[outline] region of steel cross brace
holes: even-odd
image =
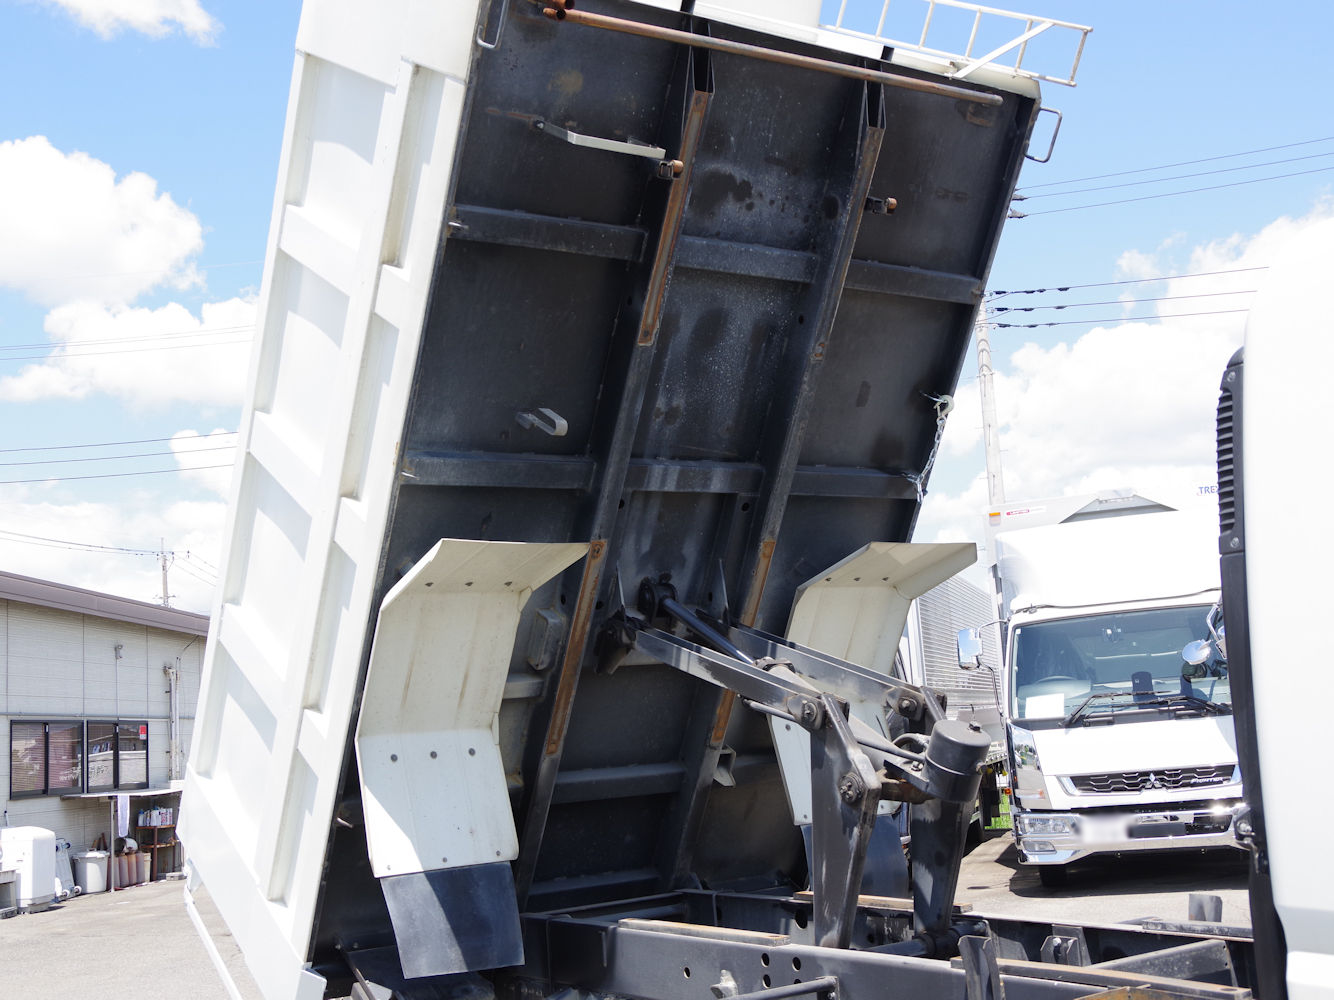
[[[813,870],[811,874],[816,942],[823,946],[845,948],[849,945],[866,856],[880,796],[881,783],[875,766],[858,744],[848,720],[846,703],[798,681],[766,671],[761,663],[751,662],[701,647],[655,628],[647,627],[634,630],[634,648],[670,666],[730,690],[759,705],[786,714],[811,733]]]

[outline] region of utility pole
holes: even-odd
[[[994,508],[1002,505],[1005,501],[993,383],[994,371],[991,364],[991,353],[989,337],[991,327],[986,305],[984,302],[979,311],[975,332],[977,348],[980,396],[981,400],[989,503]]]
[[[168,582],[168,569],[174,562],[174,552],[170,552],[165,549],[165,539],[160,537],[160,550],[157,554],[161,565],[162,583],[162,590],[160,601],[163,607],[170,607],[169,601],[174,595],[170,594]]]
[[[997,637],[1000,649],[1004,649],[1006,612],[1001,599],[1002,591],[994,551],[995,525],[990,515],[998,510],[1005,500],[994,393],[994,370],[991,363],[991,353],[989,336],[992,329],[985,300],[979,310],[975,331],[977,345],[979,388],[982,410],[985,460],[986,464],[989,502],[986,540],[987,558],[991,566],[993,593],[1001,629]],[[999,705],[999,683],[993,670],[993,680],[997,680],[997,696]]]

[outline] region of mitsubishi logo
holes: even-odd
[[[1147,789],[1162,789],[1166,787],[1162,780],[1155,773],[1150,772],[1144,787]]]

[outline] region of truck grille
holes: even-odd
[[[1228,783],[1233,776],[1235,764],[1212,766],[1074,776],[1069,779],[1076,790],[1081,793],[1104,794],[1133,792],[1151,789],[1170,789],[1195,788]]]
[[[1226,534],[1234,530],[1236,517],[1234,452],[1236,428],[1234,424],[1234,393],[1226,381],[1224,381],[1216,414],[1216,456],[1221,534]]]

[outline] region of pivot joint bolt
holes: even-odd
[[[863,798],[864,790],[860,781],[853,773],[849,772],[840,779],[839,786],[839,793],[842,800],[849,805],[855,805]]]

